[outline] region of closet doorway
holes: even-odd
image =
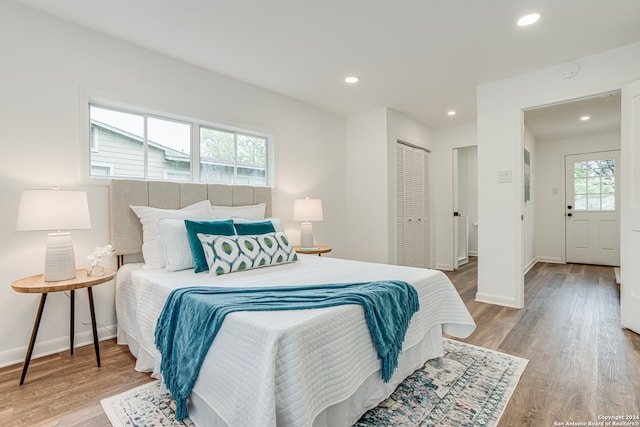
[[[478,228],[477,205],[477,146],[453,148],[453,226],[453,268],[456,269],[469,261],[469,256],[478,256]]]
[[[396,195],[397,211],[396,233],[397,238],[396,263],[400,265],[426,268],[430,268],[430,225],[429,206],[430,202],[429,187],[429,151],[398,140],[396,146],[396,161],[397,183]]]

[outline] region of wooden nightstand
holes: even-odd
[[[332,247],[331,246],[321,245],[316,245],[316,246],[309,248],[302,248],[299,246],[294,246],[294,250],[298,253],[305,254],[318,254],[318,256],[321,256],[321,254],[330,252],[332,251]]]
[[[53,282],[45,281],[42,274],[28,277],[18,280],[12,284],[12,288],[17,292],[24,293],[38,293],[42,294],[24,364],[20,381],[20,385],[23,385],[32,354],[38,330],[48,293],[53,292],[70,291],[70,353],[73,354],[74,348],[74,323],[75,289],[87,288],[91,318],[93,337],[98,367],[100,367],[100,359],[98,338],[95,318],[95,314],[92,291],[92,286],[98,285],[113,280],[116,275],[116,271],[107,269],[104,270],[104,274],[100,276],[89,276],[86,269],[76,270],[76,278]]]

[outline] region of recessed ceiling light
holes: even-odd
[[[456,115],[456,111],[454,110],[450,110],[446,113],[450,116],[454,116]]]
[[[538,13],[532,13],[527,15],[526,15],[517,20],[517,25],[520,26],[527,26],[532,24],[536,22],[540,19],[541,15]]]
[[[585,121],[586,121],[590,120],[590,116],[588,115],[583,115],[585,116],[581,116],[580,119],[580,120],[584,122]]]
[[[344,78],[344,80],[346,83],[353,84],[358,83],[360,79],[358,76],[348,76]]]

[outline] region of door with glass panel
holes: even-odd
[[[618,183],[620,156],[620,150],[566,156],[566,204],[565,208],[566,228],[566,262],[577,263],[618,266],[620,262],[620,208]]]

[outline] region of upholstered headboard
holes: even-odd
[[[179,209],[199,201],[209,199],[213,205],[222,206],[240,206],[266,203],[265,217],[270,217],[272,212],[271,199],[271,189],[267,187],[235,186],[215,184],[181,183],[153,181],[125,180],[112,180],[110,188],[110,238],[117,255],[141,254],[142,240],[142,227],[138,218],[130,208],[131,205],[146,206],[168,209]]]

